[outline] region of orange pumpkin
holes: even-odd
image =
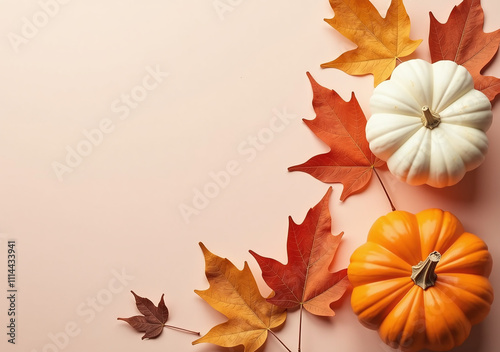
[[[466,232],[458,219],[450,213],[437,209],[429,209],[416,214],[400,211],[394,211],[376,220],[369,232],[367,242],[354,251],[348,269],[348,275],[353,287],[351,302],[354,311],[362,324],[371,329],[377,329],[382,340],[390,346],[407,352],[418,351],[425,348],[436,351],[446,351],[463,343],[470,333],[471,326],[480,322],[488,315],[493,299],[493,290],[488,279],[492,266],[492,259],[486,244],[477,236]]]

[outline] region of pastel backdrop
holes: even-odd
[[[286,169],[328,149],[300,121],[314,117],[307,71],[322,85],[336,90],[346,101],[353,90],[368,117],[368,101],[373,89],[373,76],[353,77],[334,69],[320,69],[321,65],[355,46],[322,20],[334,16],[327,0],[302,2],[250,0],[232,1],[81,0],[4,0],[0,5],[0,238],[0,283],[1,351],[182,351],[205,352],[225,350],[209,344],[191,345],[194,336],[167,330],[157,340],[141,341],[140,334],[115,318],[137,314],[131,290],[156,302],[164,292],[172,324],[206,333],[213,326],[226,320],[192,292],[207,287],[199,240],[217,255],[228,258],[240,269],[248,261],[264,296],[269,292],[248,249],[286,262],[285,242],[289,215],[298,223],[329,187],[304,173],[289,173]],[[500,133],[496,117],[500,115],[500,106],[495,102],[489,153],[483,165],[469,174],[456,186],[438,190],[425,186],[413,187],[397,181],[386,171],[381,176],[398,209],[415,212],[435,206],[452,212],[462,220],[466,229],[487,241],[495,263],[490,281],[499,293],[500,279],[496,265],[499,256],[498,221]],[[375,219],[391,211],[382,190],[374,178],[364,192],[339,202],[342,186],[335,183],[330,206],[334,233],[345,232],[335,263],[337,270],[347,266],[351,252],[366,240],[366,233]],[[359,325],[347,298],[336,306],[337,317],[328,319],[304,315],[302,347],[304,351],[392,351],[380,341],[376,333]],[[458,0],[434,1],[404,1],[412,22],[411,37],[424,40],[413,56],[428,59],[429,10],[443,23]],[[469,340],[455,351],[491,352],[500,342],[498,304],[494,302],[489,317],[473,329]],[[17,258],[16,345],[7,342],[8,309],[6,253],[8,240],[16,240]],[[293,350],[297,342],[298,315],[292,312],[278,336]],[[486,33],[499,28],[499,2],[483,0]],[[270,337],[264,351],[284,351],[276,339]],[[489,75],[500,76],[499,58],[486,68]],[[372,1],[383,14],[390,0]]]

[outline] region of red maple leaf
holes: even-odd
[[[302,307],[314,315],[331,316],[335,314],[330,305],[342,297],[349,285],[346,268],[334,273],[329,270],[342,237],[343,233],[333,237],[331,230],[331,219],[328,206],[332,188],[330,187],[323,199],[307,213],[305,220],[299,226],[289,217],[289,229],[287,245],[288,261],[286,265],[273,259],[260,256],[254,252],[250,251],[257,261],[261,269],[264,280],[276,294],[267,300],[280,307],[287,308]]]
[[[288,171],[303,171],[326,183],[342,183],[344,188],[340,198],[343,201],[352,194],[364,188],[370,180],[375,167],[380,167],[386,163],[375,157],[369,148],[365,133],[366,119],[353,92],[350,102],[346,102],[333,90],[328,89],[320,85],[307,73],[313,89],[313,107],[316,113],[316,118],[312,120],[303,120],[313,133],[330,147],[330,152],[315,156],[303,164],[290,167]]]
[[[464,0],[462,3],[454,7],[446,23],[442,24],[436,20],[431,11],[430,14],[430,23],[429,44],[432,62],[443,60],[450,60],[466,67],[472,76],[475,84],[475,89],[482,91],[491,101],[500,91],[500,79],[492,76],[484,76],[480,73],[486,65],[492,60],[498,50],[500,42],[500,29],[490,33],[483,32],[484,18],[484,14],[479,0]]]

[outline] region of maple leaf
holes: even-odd
[[[376,86],[390,76],[396,65],[398,58],[407,56],[414,52],[422,40],[411,40],[409,37],[411,24],[402,0],[392,0],[385,18],[381,17],[378,11],[369,0],[329,0],[335,14],[334,18],[324,20],[334,28],[357,45],[356,49],[346,52],[333,61],[320,65],[324,68],[336,68],[352,75],[363,75],[371,73],[374,75],[374,85]]]
[[[256,282],[246,261],[243,270],[238,270],[228,259],[222,258],[212,253],[200,242],[200,246],[204,254],[206,265],[206,276],[210,284],[209,289],[203,291],[195,290],[196,293],[215,309],[227,317],[229,320],[212,328],[207,334],[193,342],[193,344],[204,343],[211,343],[225,347],[234,347],[243,344],[245,352],[254,352],[264,344],[271,329],[275,328],[283,324],[286,318],[286,311],[269,303],[260,293]]]
[[[199,335],[199,332],[196,332],[173,326],[167,325],[165,324],[168,319],[169,313],[164,301],[164,295],[162,295],[157,307],[147,298],[141,297],[131,291],[135,298],[137,308],[143,315],[134,316],[129,318],[116,318],[128,323],[136,330],[140,332],[145,332],[141,339],[152,339],[158,337],[162,332],[164,327],[166,327],[185,332]]]
[[[475,84],[475,89],[483,92],[491,101],[500,91],[500,79],[490,76],[482,76],[481,71],[491,60],[497,52],[500,42],[500,29],[490,33],[483,32],[484,17],[483,10],[479,0],[464,0],[462,3],[454,7],[446,23],[442,24],[436,20],[431,11],[430,14],[430,23],[429,44],[432,62],[443,60],[450,60],[464,66],[472,76]]]
[[[261,269],[264,280],[275,293],[274,297],[268,299],[268,301],[280,307],[289,308],[302,307],[314,315],[327,316],[336,315],[329,305],[342,297],[349,285],[346,268],[334,273],[329,270],[342,237],[343,233],[333,237],[331,230],[331,219],[329,209],[329,201],[332,190],[331,186],[324,197],[316,206],[309,210],[303,223],[298,225],[289,217],[289,229],[287,245],[288,261],[286,265],[272,259],[261,256],[254,252],[250,251],[257,261]]]
[[[313,107],[316,113],[316,118],[312,120],[303,120],[313,133],[330,147],[330,152],[315,156],[303,164],[290,167],[288,171],[303,171],[326,183],[342,183],[344,188],[340,198],[343,202],[349,196],[365,187],[371,178],[374,168],[384,165],[383,161],[374,156],[369,147],[365,133],[366,119],[353,93],[350,101],[346,102],[334,91],[321,86],[307,73],[313,89]]]
[[[144,336],[142,336],[142,339],[149,338],[155,338],[159,336],[163,330],[164,325],[168,318],[169,313],[164,301],[164,297],[163,293],[157,308],[149,299],[137,295],[132,291],[131,291],[135,298],[137,309],[144,315],[140,316],[135,316],[128,318],[118,318],[118,320],[122,320],[130,324],[135,329],[140,332],[145,332]]]

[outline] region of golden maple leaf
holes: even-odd
[[[224,347],[234,347],[243,344],[245,352],[254,352],[264,344],[270,331],[284,323],[286,319],[286,311],[268,302],[260,293],[254,277],[246,261],[243,270],[239,270],[227,259],[219,257],[208,250],[204,245],[199,243],[205,257],[206,266],[205,271],[210,285],[209,289],[202,291],[195,290],[195,292],[215,309],[227,317],[229,320],[212,328],[207,334],[193,342],[193,344],[204,343],[212,343]]]
[[[324,68],[337,68],[351,75],[358,75],[373,74],[375,86],[389,77],[394,69],[398,58],[407,56],[414,52],[422,40],[413,40],[409,39],[410,29],[410,19],[401,0],[392,0],[385,18],[381,17],[378,11],[369,0],[329,0],[335,14],[334,18],[324,20],[347,38],[359,46],[353,50],[345,52],[335,60],[320,65]]]

